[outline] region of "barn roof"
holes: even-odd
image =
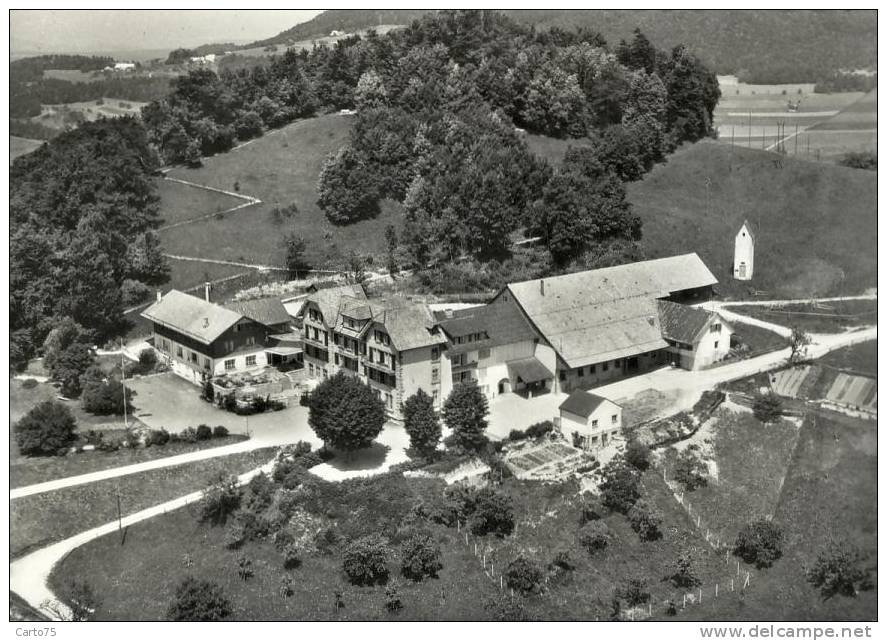
[[[262,324],[270,326],[290,323],[292,319],[283,304],[279,298],[264,298],[260,299],[256,299],[231,302],[225,305],[226,308],[249,318]]]
[[[141,315],[147,319],[186,335],[208,345],[240,320],[244,315],[219,305],[177,290],[171,290],[160,300],[143,311]]]
[[[675,303],[669,301],[659,300],[658,305],[662,336],[668,339],[687,344],[693,344],[702,329],[708,325],[713,314],[701,309]]]
[[[484,334],[487,338],[465,344],[452,344],[448,353],[456,354],[466,351],[511,344],[536,338],[537,333],[516,306],[512,303],[501,303],[485,305],[452,311],[451,315],[441,312],[435,314],[439,324],[448,335],[453,338],[473,334]]]
[[[583,390],[575,390],[569,396],[559,407],[559,410],[568,412],[586,418],[592,415],[596,409],[609,400],[605,398]]]
[[[446,343],[444,336],[435,329],[434,317],[427,305],[400,298],[395,297],[371,302],[374,321],[384,326],[395,348],[402,351]]]
[[[656,300],[680,291],[711,285],[718,282],[698,256],[693,253],[683,255],[511,284],[507,287],[534,325],[570,368],[583,366],[667,347],[662,337]]]

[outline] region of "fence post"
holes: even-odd
[[[715,590],[715,594],[714,595],[716,599],[718,596],[718,585],[716,582]]]
[[[702,589],[700,586],[699,591],[699,602],[701,605],[702,601]]]
[[[683,600],[682,609],[686,608],[686,593],[684,593],[683,596]]]
[[[465,536],[465,542],[467,546],[468,544],[468,535],[466,531]]]
[[[503,588],[503,578],[501,574],[500,577],[500,592]]]
[[[700,527],[701,520],[701,516],[699,515],[697,515],[697,528]]]
[[[732,593],[734,590],[734,580],[735,579],[731,578],[730,587]]]
[[[457,533],[460,533],[461,531],[460,522],[457,518]]]
[[[477,544],[475,541],[474,546],[474,555],[477,556]]]
[[[750,582],[750,574],[748,571],[746,577],[743,587],[743,589],[744,589],[749,586]]]
[[[736,573],[738,577],[740,574],[740,564],[738,560],[737,562],[737,569]]]

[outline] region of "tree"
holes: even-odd
[[[396,582],[393,582],[386,587],[385,595],[386,597],[385,607],[388,612],[393,613],[400,611],[403,607],[403,605],[399,595],[399,591]]]
[[[650,465],[650,459],[651,453],[650,448],[636,439],[631,439],[626,447],[625,456],[626,462],[640,471],[646,471]]]
[[[312,267],[305,257],[306,244],[304,238],[294,232],[290,232],[283,237],[282,244],[285,253],[284,258],[284,264],[289,274],[290,278],[298,278]]]
[[[390,553],[387,542],[381,535],[374,534],[357,539],[349,544],[344,553],[343,560],[343,568],[346,574],[354,585],[371,585],[385,583],[389,575],[387,564]]]
[[[541,592],[542,588],[542,581],[544,577],[542,568],[536,563],[522,556],[520,556],[510,562],[505,572],[505,580],[508,587],[517,591],[523,594],[532,594]]]
[[[82,343],[87,344],[91,342],[91,333],[70,317],[63,317],[56,323],[46,336],[43,345],[43,365],[48,371],[52,371],[59,357],[64,350],[74,343]]]
[[[362,284],[370,278],[366,270],[368,262],[367,257],[353,250],[347,255],[347,262],[345,271],[347,281],[356,284]]]
[[[626,514],[631,508],[640,496],[639,487],[640,476],[637,470],[629,465],[621,455],[616,455],[601,471],[602,481],[599,485],[604,505],[612,510]]]
[[[387,225],[385,229],[386,249],[386,256],[387,268],[393,279],[394,275],[397,270],[397,257],[398,239],[396,230],[394,225]]]
[[[228,619],[233,613],[233,607],[222,591],[221,587],[213,582],[187,577],[176,588],[175,597],[168,609],[166,615],[167,620],[174,621],[220,621]]]
[[[130,393],[124,391],[124,384],[115,377],[107,380],[95,379],[85,381],[82,394],[82,404],[84,409],[90,413],[103,416],[112,415],[119,415],[124,413],[124,393],[125,395],[126,413],[131,413],[134,408],[130,400]]]
[[[588,522],[580,529],[579,540],[580,543],[591,555],[606,548],[609,543],[611,538],[608,527],[605,522],[598,520]]]
[[[480,536],[488,534],[494,534],[500,537],[510,535],[514,528],[514,509],[511,497],[506,493],[486,486],[474,494],[470,517],[470,528],[473,534]]]
[[[372,109],[385,106],[388,101],[388,94],[381,76],[376,71],[371,69],[363,73],[358,81],[355,91],[355,104],[358,110]]]
[[[355,377],[351,377],[340,371],[317,386],[309,398],[309,424],[316,434],[327,446],[347,452],[351,452],[368,447],[383,429],[385,421],[385,409],[382,402],[371,388]]]
[[[51,400],[46,400],[36,405],[21,419],[17,422],[14,429],[17,444],[21,453],[28,456],[54,455],[65,452],[76,439],[75,431],[76,421],[67,406],[59,402]]]
[[[759,568],[768,567],[782,555],[783,534],[779,527],[767,519],[759,519],[746,525],[738,534],[733,547],[733,553],[748,563],[753,563]]]
[[[403,576],[418,582],[427,577],[435,577],[442,568],[440,547],[429,533],[422,532],[415,532],[404,541],[401,550],[401,565]]]
[[[61,393],[68,398],[75,398],[79,396],[82,390],[82,383],[81,378],[94,362],[94,354],[91,346],[81,343],[73,343],[61,351],[53,363],[50,373],[50,377],[61,384]]]
[[[622,582],[615,592],[616,599],[624,600],[629,607],[636,607],[649,601],[650,595],[647,585],[647,581],[641,577],[631,577]]]
[[[474,381],[466,383],[459,383],[454,386],[443,407],[443,417],[448,427],[453,431],[454,441],[458,446],[468,450],[476,450],[488,441],[484,433],[487,426],[488,401]]]
[[[318,205],[325,213],[329,221],[335,225],[346,225],[363,219],[375,217],[379,211],[379,177],[369,169],[362,155],[351,146],[346,145],[328,159],[323,166],[318,181]]]
[[[101,603],[90,584],[74,579],[69,583],[67,593],[67,603],[71,611],[71,620],[78,622],[89,621],[94,615],[97,608],[100,607]]]
[[[790,363],[795,363],[805,360],[807,355],[807,347],[811,342],[811,337],[801,328],[794,326],[791,331],[791,335],[789,340],[791,353],[789,359]]]
[[[405,401],[403,407],[404,427],[410,438],[410,446],[428,460],[433,458],[442,434],[441,425],[433,405],[433,399],[421,388]]]
[[[200,520],[208,521],[215,525],[224,524],[229,516],[239,508],[241,503],[241,491],[236,477],[232,475],[226,475],[222,472],[203,492],[203,496],[200,505]]]
[[[667,578],[676,588],[692,588],[702,583],[698,577],[692,556],[687,552],[683,552],[669,565]]]
[[[753,412],[755,417],[763,423],[772,423],[778,421],[782,414],[782,401],[778,395],[771,391],[764,394],[756,394],[753,401]]]
[[[858,548],[845,542],[830,541],[826,547],[821,551],[813,565],[807,572],[807,579],[814,587],[819,588],[824,598],[829,598],[837,594],[850,597],[856,596],[860,590],[867,590],[872,589],[873,585],[870,571],[861,567],[862,559]]]
[[[672,473],[675,480],[683,486],[685,490],[691,492],[700,487],[705,487],[707,484],[707,479],[708,467],[698,454],[698,450],[692,446],[690,446],[678,454]]]
[[[662,519],[661,513],[654,506],[642,499],[637,501],[631,508],[627,515],[632,527],[638,534],[642,541],[651,541],[661,538],[662,535],[661,531]]]

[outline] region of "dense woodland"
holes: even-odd
[[[631,39],[634,29],[639,28],[660,47],[669,49],[684,42],[708,66],[720,74],[737,74],[743,82],[758,84],[820,82],[841,70],[877,68],[877,22],[873,11],[853,10],[629,10],[622,9],[587,10],[503,10],[505,15],[519,23],[544,31],[571,31],[584,28],[600,33],[607,42],[614,43]],[[297,41],[326,36],[333,29],[351,32],[382,24],[408,24],[430,10],[390,10],[347,9],[325,11],[312,20],[282,32],[276,36],[247,46],[287,45]]]
[[[86,123],[13,162],[10,173],[10,299],[11,365],[20,366],[39,349],[50,330],[68,317],[87,329],[92,341],[104,341],[121,332],[124,306],[145,297],[150,287],[166,281],[169,273],[154,231],[158,224],[158,198],[152,177],[159,165],[157,155],[148,144],[145,131],[137,118],[123,118]]]

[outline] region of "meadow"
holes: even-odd
[[[340,263],[350,250],[380,254],[384,249],[384,229],[389,224],[400,225],[400,204],[384,200],[378,218],[343,227],[332,226],[317,205],[316,185],[324,160],[347,142],[350,120],[348,116],[333,114],[294,123],[241,146],[227,153],[205,159],[202,168],[174,168],[169,176],[230,191],[237,182],[241,193],[263,200],[261,204],[194,224],[161,231],[161,238],[167,253],[256,263],[282,265],[283,251],[281,240],[284,234],[293,231],[305,238],[307,258],[316,266]],[[167,209],[181,210],[181,194],[161,194],[161,211],[165,219]],[[295,204],[296,214],[280,219],[272,214],[272,209]]]
[[[17,157],[30,153],[40,147],[45,142],[41,140],[36,140],[14,136],[10,136],[9,139],[10,164]]]
[[[860,293],[877,284],[877,173],[818,163],[706,141],[683,147],[639,181],[628,186],[628,198],[643,221],[643,246],[649,258],[696,251],[718,279],[717,290],[726,297],[746,298],[760,291],[771,297],[800,297]],[[755,268],[753,281],[733,281],[732,266],[735,233],[747,218],[756,234]]]

